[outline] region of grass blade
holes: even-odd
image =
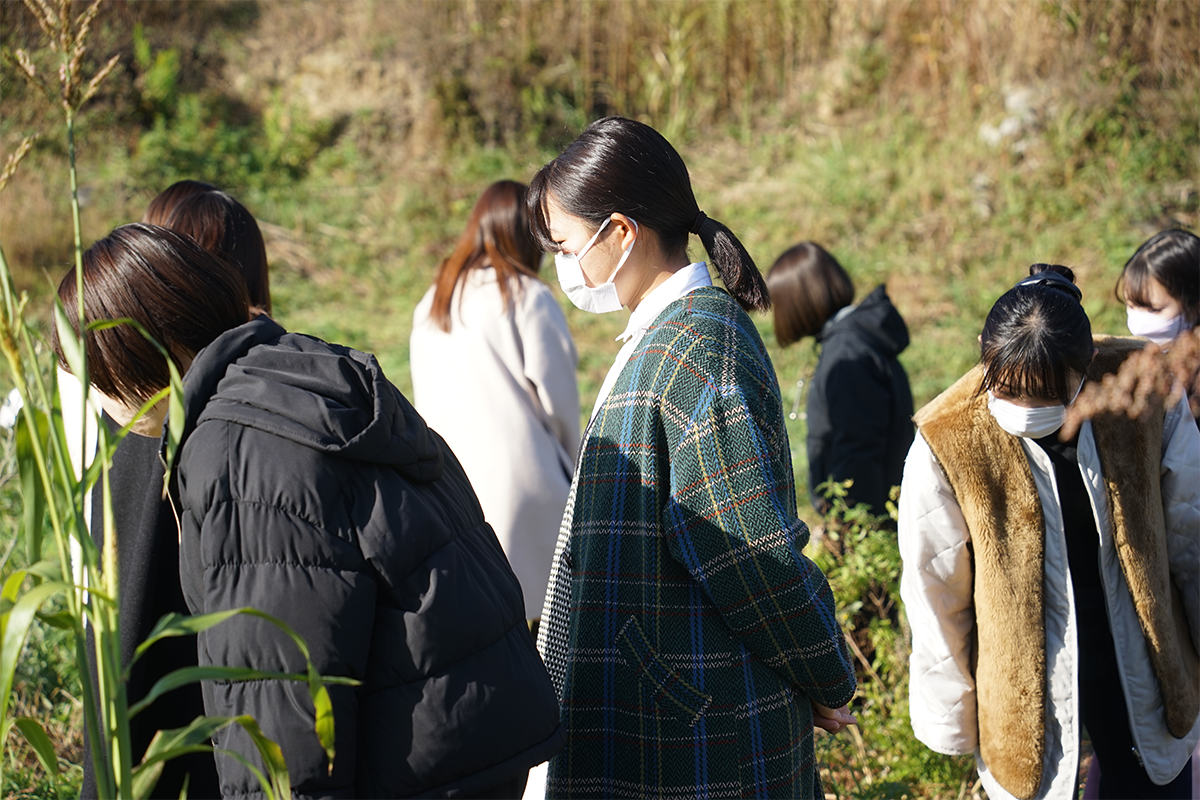
[[[55,594],[69,588],[65,583],[48,581],[32,588],[18,598],[4,616],[3,625],[3,635],[0,641],[0,720],[6,717],[17,660],[23,647],[30,624],[42,604]],[[21,572],[10,576],[4,587],[4,596],[8,598],[10,589],[18,588],[26,574]],[[21,580],[13,581],[19,575]]]
[[[56,295],[54,299],[54,313],[56,327],[62,352],[67,361],[70,372],[82,381],[85,379],[86,373],[83,347],[76,331],[66,316],[63,305]]]
[[[249,735],[254,742],[264,762],[277,798],[291,798],[290,779],[281,749],[278,744],[264,735],[257,723],[251,716],[238,716],[236,720]]]
[[[49,432],[49,425],[45,413],[38,409],[31,409],[38,429],[36,433],[31,430],[25,414],[19,415],[16,426],[16,452],[23,504],[23,522],[27,559],[30,564],[41,560],[42,536],[46,511],[46,495],[37,463],[32,439],[36,434],[41,442],[46,442]]]
[[[58,774],[59,768],[58,761],[54,746],[39,722],[31,718],[25,717],[15,719],[15,724],[34,751],[47,774],[52,777]]]

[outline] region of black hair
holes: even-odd
[[[1200,317],[1200,238],[1188,231],[1177,229],[1160,232],[1142,244],[1125,265],[1116,287],[1116,295],[1122,302],[1149,309],[1149,281],[1154,280],[1161,284],[1170,296],[1182,305],[1186,319],[1194,325]]]
[[[1076,390],[1071,373],[1085,374],[1091,362],[1094,348],[1089,320],[1080,302],[1081,294],[1076,286],[1073,271],[1058,265],[1035,264],[1030,269],[1030,277],[1024,279],[998,299],[989,313],[981,335],[981,361],[985,372],[979,391],[1001,391],[1010,395],[1058,401],[1065,405],[1070,403]]]
[[[754,262],[735,235],[723,224],[706,216],[698,209],[685,163],[669,142],[653,128],[634,120],[613,116],[594,121],[556,158],[541,168],[530,183],[528,198],[531,226],[540,246],[550,252],[558,249],[549,232],[546,207],[550,198],[565,211],[597,227],[613,213],[623,213],[657,233],[666,254],[686,254],[689,231],[698,234],[722,281],[744,309],[764,310],[770,307],[769,292]]]

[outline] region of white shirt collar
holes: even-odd
[[[647,329],[668,305],[695,289],[713,285],[705,262],[694,262],[682,268],[647,295],[631,314],[627,328],[615,339],[624,341],[634,336],[638,331]]]

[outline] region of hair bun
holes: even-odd
[[[1013,287],[1042,285],[1061,290],[1071,296],[1079,303],[1082,299],[1082,292],[1074,281],[1074,273],[1067,266],[1038,263],[1030,266],[1029,271],[1029,277],[1023,278]]]

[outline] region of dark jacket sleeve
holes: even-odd
[[[865,503],[870,505],[874,514],[884,514],[890,487],[885,478],[893,402],[890,380],[870,356],[864,354],[849,358],[836,358],[822,370],[821,380],[815,381],[809,399],[809,432],[807,441],[809,460],[809,493],[815,508],[822,509],[826,500],[817,490],[818,486],[831,478],[839,482],[852,479],[854,483],[848,493],[848,504]]]

